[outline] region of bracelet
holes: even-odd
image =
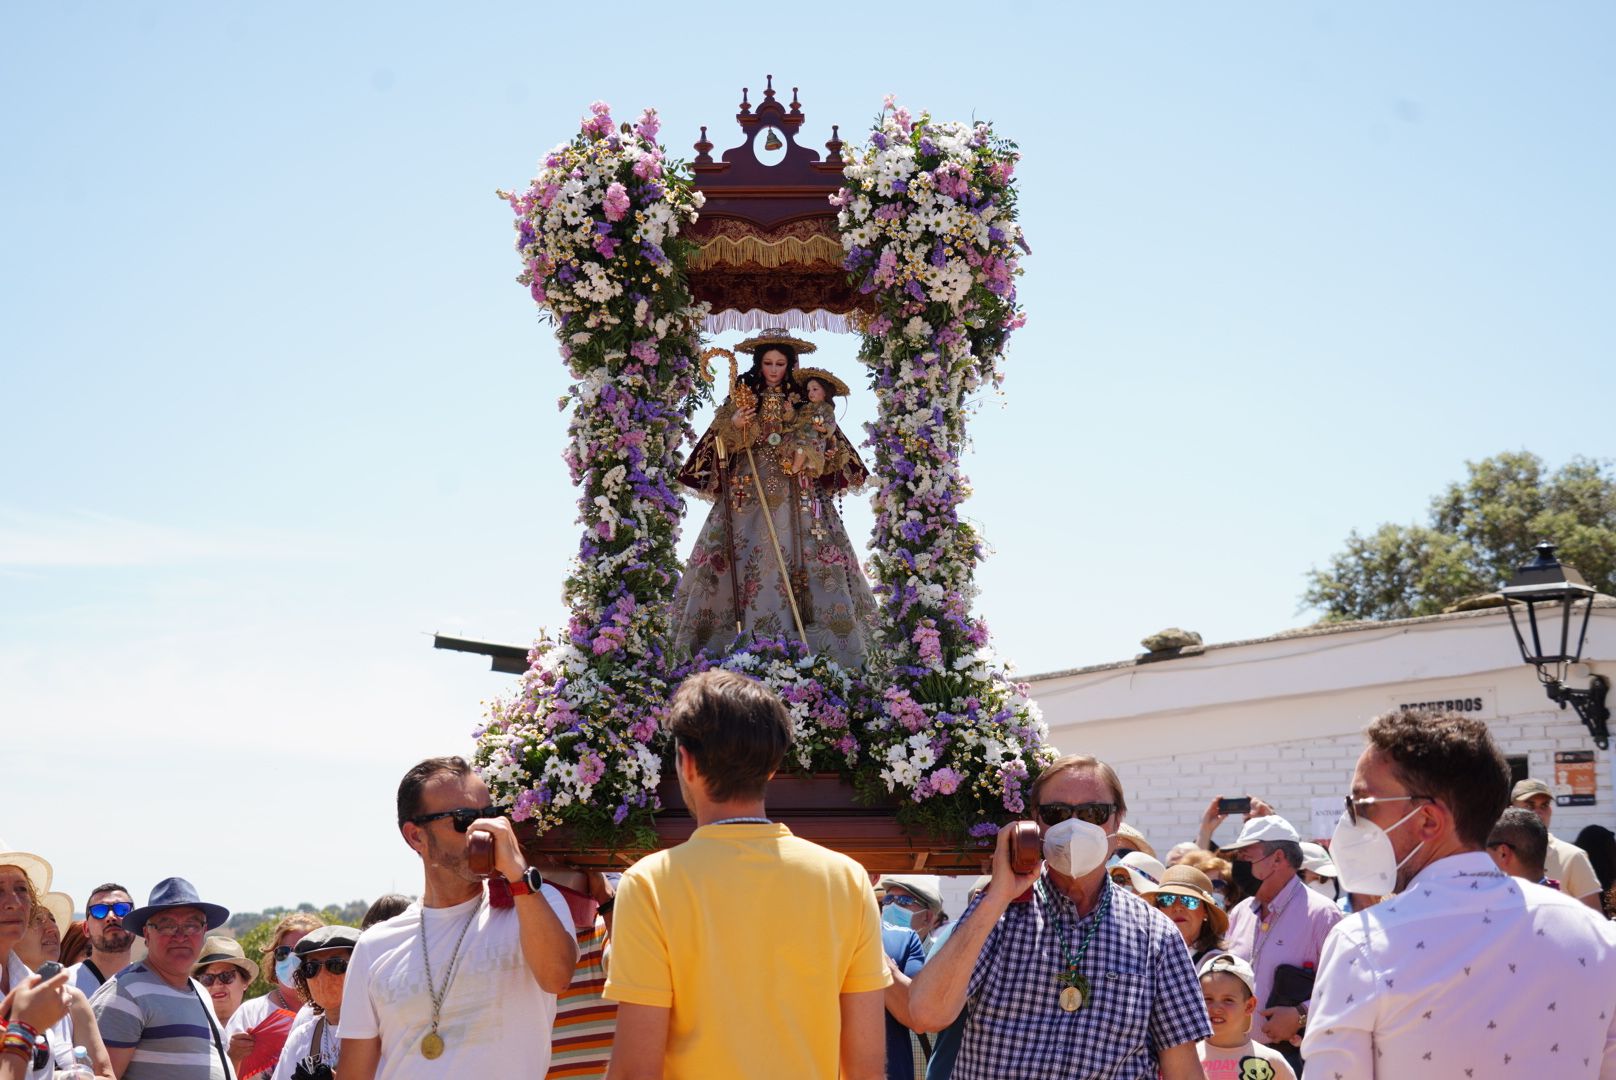
[[[40,1036],[41,1032],[20,1019],[11,1019],[7,1027],[6,1034],[10,1035],[14,1033],[27,1039],[30,1044]]]
[[[0,1054],[14,1053],[26,1060],[32,1057],[32,1041],[19,1033],[13,1032],[8,1030],[0,1043]]]

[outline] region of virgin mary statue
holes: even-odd
[[[773,330],[738,344],[737,351],[752,354],[751,368],[738,378],[679,475],[680,482],[714,504],[697,539],[673,601],[673,641],[676,654],[728,655],[753,637],[800,638],[814,651],[856,670],[864,667],[876,616],[876,605],[835,505],[834,495],[861,489],[869,475],[856,450],[836,424],[832,399],[849,391],[846,385],[824,370],[798,368],[798,357],[816,346]]]

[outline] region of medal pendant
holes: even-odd
[[[420,1050],[423,1057],[429,1060],[435,1060],[442,1055],[444,1048],[444,1042],[441,1036],[434,1031],[424,1035],[420,1043]]]
[[[1091,985],[1087,977],[1080,974],[1069,974],[1062,977],[1063,988],[1060,992],[1058,1001],[1062,1010],[1069,1013],[1078,1011],[1088,1002],[1091,992]]]

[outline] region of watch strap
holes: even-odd
[[[510,891],[513,896],[520,896],[538,893],[543,885],[542,875],[537,867],[529,866],[517,881],[510,883]]]

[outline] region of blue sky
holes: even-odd
[[[801,86],[808,142],[864,131],[887,93],[944,118],[987,118],[1021,145],[1028,327],[1011,344],[1004,397],[986,397],[974,430],[972,515],[997,552],[978,575],[998,647],[1026,673],[1119,659],[1167,624],[1226,641],[1313,621],[1296,607],[1306,569],[1327,559],[1351,528],[1414,519],[1467,460],[1524,447],[1550,460],[1612,452],[1599,417],[1613,386],[1616,223],[1611,6],[1593,3],[1149,5],[924,5],[849,18],[841,8],[508,5],[472,11],[425,4],[17,4],[0,9],[0,201],[5,241],[0,283],[0,707],[11,775],[0,838],[47,855],[74,896],[109,876],[144,892],[173,872],[241,909],[418,888],[419,868],[389,824],[395,779],[421,755],[466,750],[483,701],[508,685],[476,659],[430,650],[433,630],[520,644],[563,617],[559,586],[576,540],[556,399],[566,382],[551,336],[518,286],[508,212],[493,190],[523,184],[597,97],[626,115],[655,104],[672,152],[685,155],[702,122],[727,147],[740,86]],[[824,361],[858,386],[851,340],[820,334]],[[848,507],[855,542],[868,536],[868,509]],[[311,859],[310,830],[333,847]],[[871,415],[859,395],[847,427]]]

